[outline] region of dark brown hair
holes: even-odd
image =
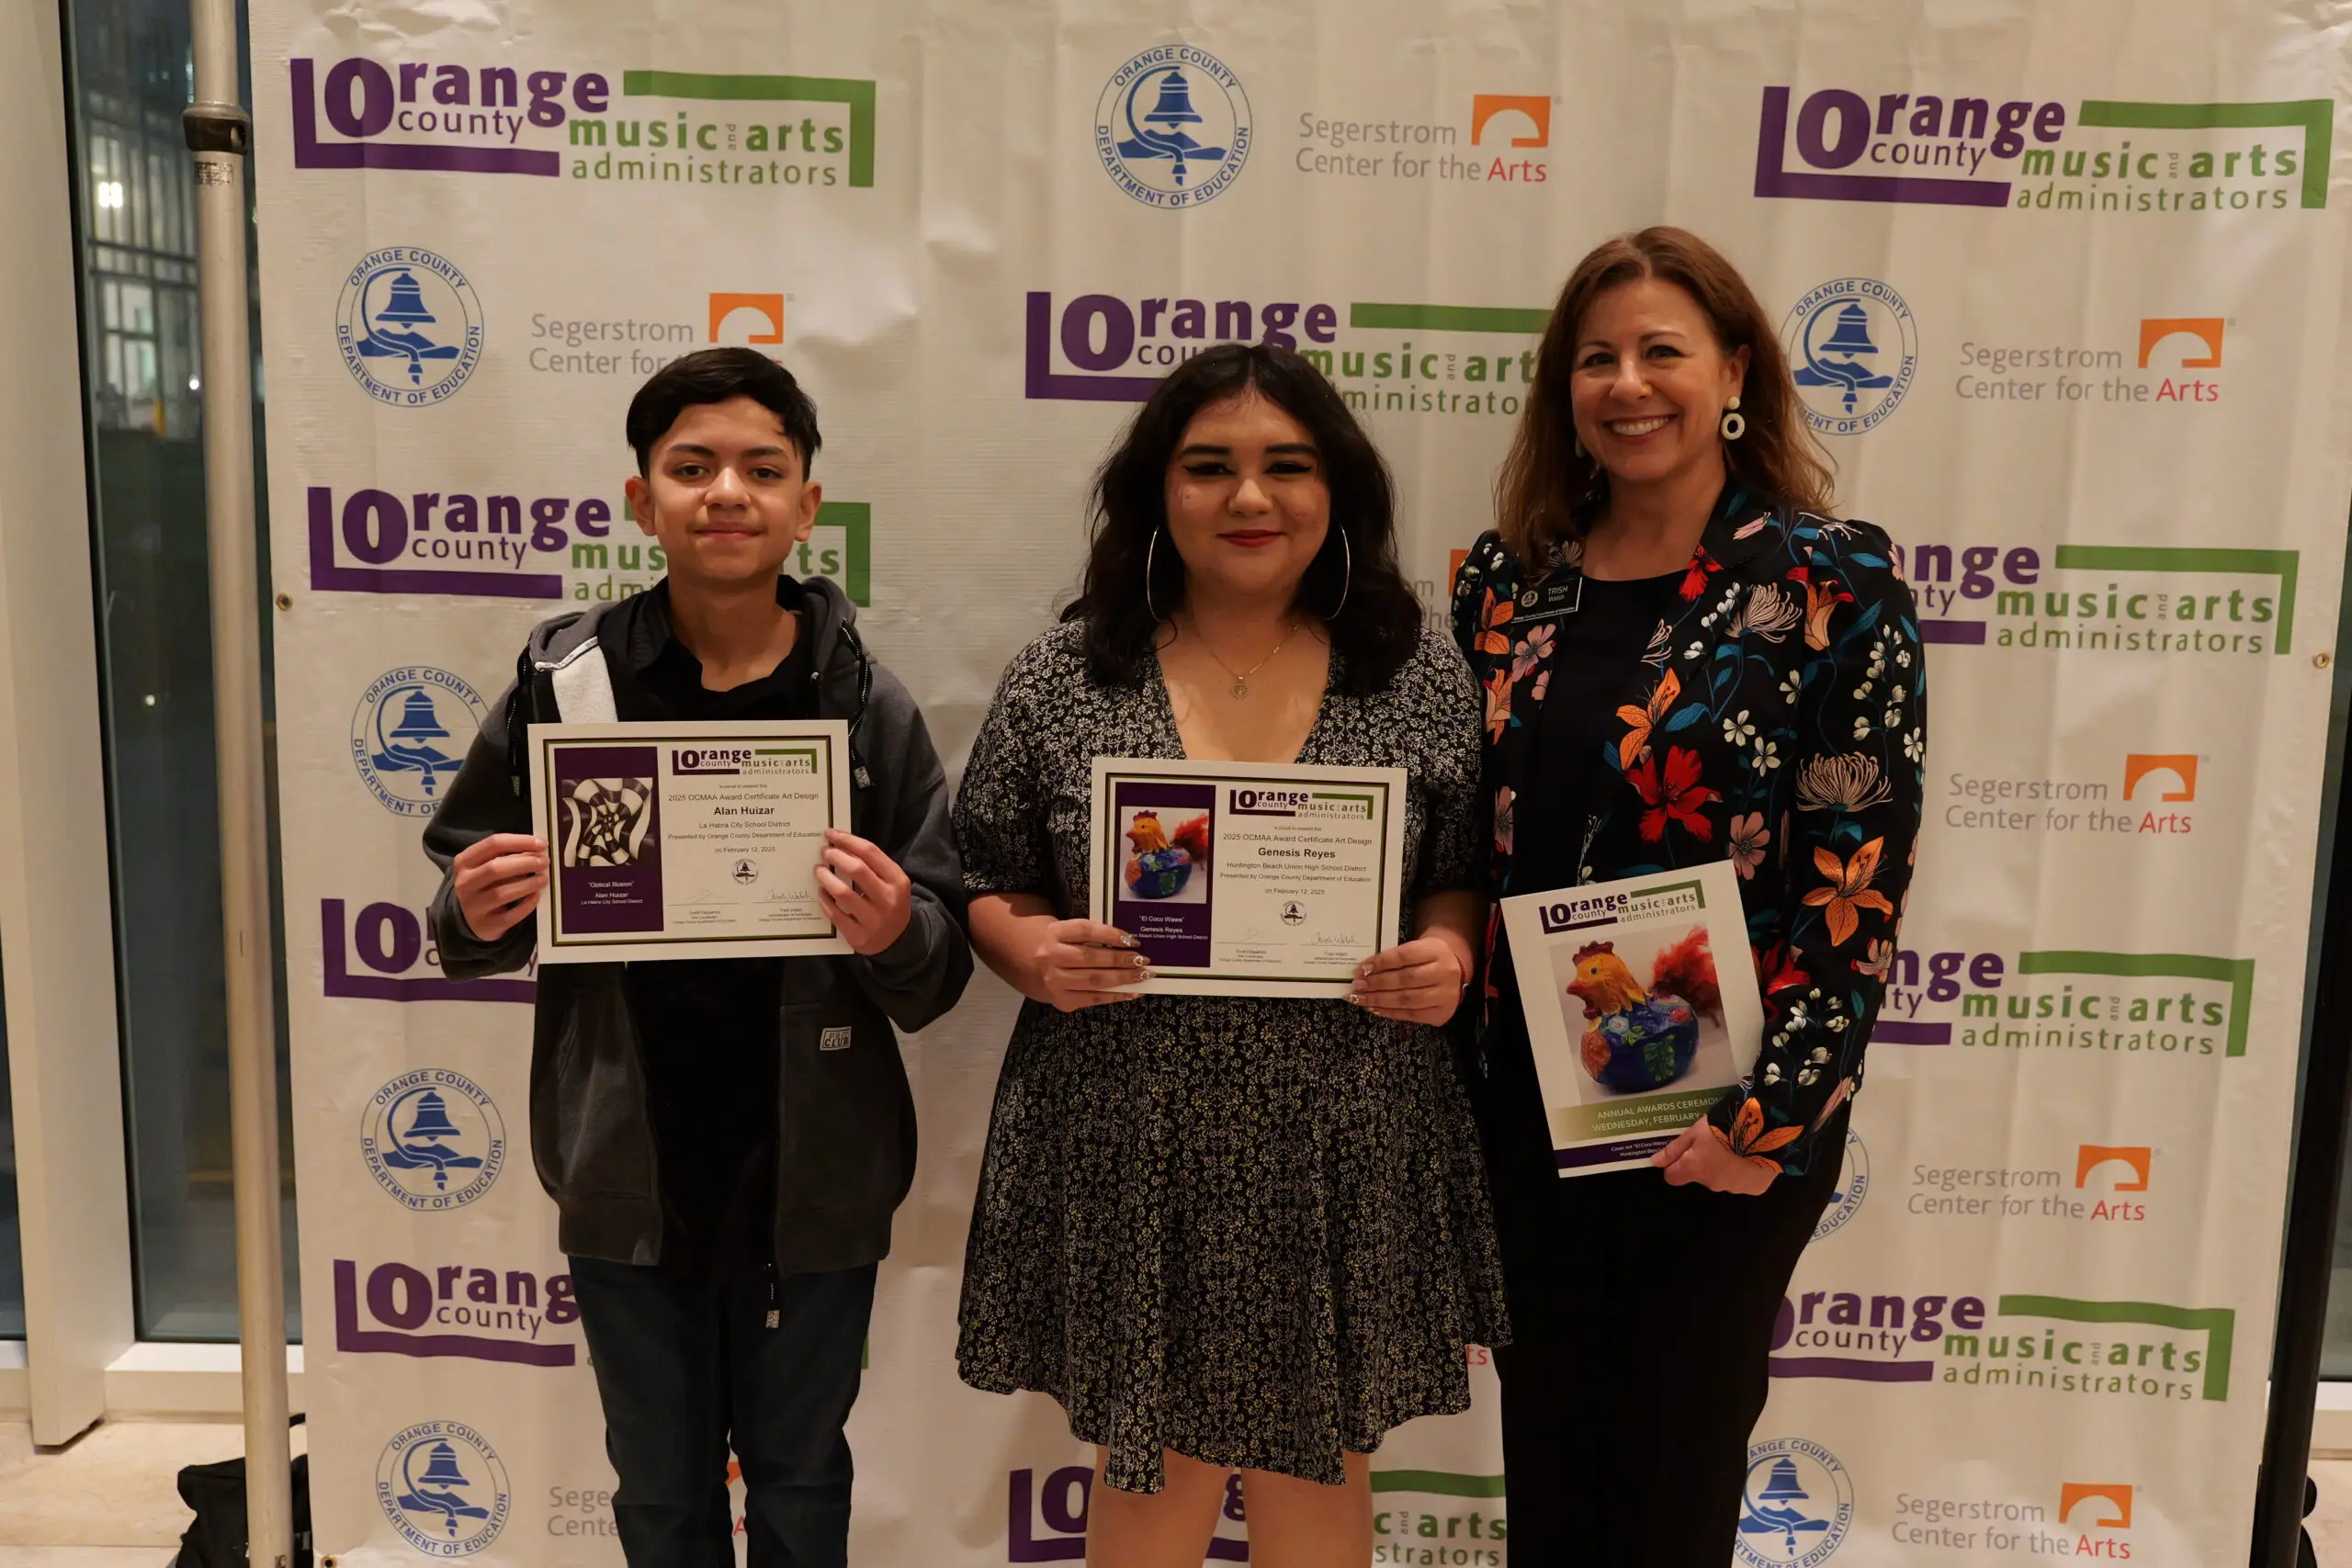
[[[820,445],[815,405],[788,371],[755,350],[739,345],[702,349],[677,358],[655,372],[634,395],[626,417],[626,434],[638,459],[640,477],[648,475],[650,450],[690,407],[723,402],[738,396],[749,397],[775,415],[786,436],[797,449],[806,480]]]
[[[1316,447],[1330,499],[1329,531],[1297,587],[1296,606],[1303,613],[1326,621],[1335,655],[1334,684],[1354,695],[1385,688],[1416,649],[1422,623],[1421,606],[1396,563],[1394,488],[1387,467],[1340,394],[1313,365],[1293,350],[1264,344],[1217,344],[1184,362],[1159,382],[1094,478],[1091,547],[1078,595],[1062,612],[1063,620],[1083,620],[1089,671],[1097,682],[1122,685],[1139,680],[1160,621],[1185,602],[1186,570],[1171,543],[1153,553],[1152,540],[1164,527],[1167,468],[1187,427],[1204,407],[1253,389],[1304,425]]]
[[[1832,503],[1832,462],[1804,422],[1783,350],[1752,290],[1729,261],[1705,241],[1680,228],[1657,226],[1614,237],[1592,250],[1574,269],[1559,295],[1538,352],[1536,373],[1510,450],[1496,479],[1498,524],[1505,543],[1522,563],[1540,568],[1559,541],[1580,536],[1607,495],[1607,475],[1575,439],[1570,390],[1579,330],[1594,301],[1610,289],[1647,277],[1675,284],[1691,296],[1708,320],[1719,347],[1727,354],[1745,347],[1750,354],[1738,411],[1747,423],[1743,438],[1724,445],[1730,477],[1771,502],[1826,514]]]

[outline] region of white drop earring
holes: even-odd
[[[1744,434],[1746,423],[1743,416],[1738,412],[1740,399],[1736,393],[1729,400],[1719,426],[1722,436],[1725,441],[1736,441]]]

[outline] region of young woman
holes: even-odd
[[[1501,1337],[1501,1287],[1473,1123],[1440,1030],[1462,1003],[1479,929],[1476,693],[1456,651],[1429,632],[1394,559],[1392,486],[1381,459],[1329,384],[1294,352],[1233,344],[1208,350],[1165,378],[1098,475],[1092,546],[1078,601],[1008,668],[971,754],[955,811],[978,953],[1026,998],[1003,1066],[967,1258],[958,1362],[974,1387],[1048,1392],[1102,1455],[1090,1506],[1088,1562],[1120,1568],[1198,1567],[1232,1471],[1241,1471],[1253,1563],[1361,1568],[1373,1550],[1367,1456],[1396,1424],[1468,1404],[1464,1347]],[[1091,762],[1097,756],[1399,766],[1411,776],[1406,826],[1408,930],[1363,966],[1348,1002],[1136,996],[1142,962],[1121,931],[1086,919]]]
[[[1516,1338],[1498,1357],[1516,1568],[1601,1562],[1720,1568],[1732,1551],[1747,1480],[1748,1435],[1765,1402],[1773,1322],[1792,1269],[1834,1188],[1913,858],[1923,795],[1924,665],[1911,603],[1879,528],[1830,516],[1828,467],[1811,440],[1772,326],[1731,264],[1690,233],[1659,227],[1607,242],[1575,268],[1550,319],[1517,439],[1498,483],[1499,530],[1479,539],[1455,582],[1455,630],[1485,687],[1491,897],[1501,897],[1729,858],[1736,866],[1766,1005],[1765,1036],[1752,1075],[1641,1170],[1563,1179],[1556,1175],[1510,954],[1490,921],[1484,1017],[1471,1073],[1492,1176]]]

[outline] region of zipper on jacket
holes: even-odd
[[[770,1261],[763,1265],[767,1281],[767,1308],[763,1325],[770,1330],[780,1328],[780,1307],[778,1276],[775,1263]]]

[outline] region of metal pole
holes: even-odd
[[[277,1075],[252,435],[245,170],[251,122],[241,104],[236,0],[190,0],[196,99],[183,114],[198,197],[201,364],[220,826],[250,1563],[256,1568],[290,1568],[292,1538]]]

